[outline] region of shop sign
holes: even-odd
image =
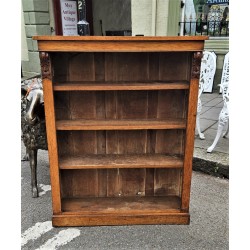
[[[77,12],[76,1],[69,1],[61,0],[61,11],[62,25],[63,35],[66,36],[71,36],[78,35],[77,32]]]
[[[206,3],[209,4],[229,4],[229,0],[207,0]]]

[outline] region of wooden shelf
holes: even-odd
[[[170,156],[159,154],[153,154],[129,155],[107,154],[103,155],[97,154],[99,155],[93,155],[71,156],[59,157],[59,165],[60,169],[91,169],[114,168],[183,168],[183,161],[180,157],[174,156]]]
[[[108,119],[102,120],[89,120],[81,119],[77,120],[62,120],[56,121],[56,129],[59,130],[131,130],[154,129],[186,129],[186,119],[172,119],[164,120],[160,119],[150,120],[151,119],[145,120],[131,120],[127,119],[121,120],[113,120],[115,119],[109,120]]]
[[[108,214],[112,213],[121,214],[132,214],[139,213],[139,214],[152,212],[156,213],[169,212],[180,212],[180,198],[177,196],[166,196],[162,197],[158,196],[147,196],[149,197],[141,196],[135,197],[97,197],[75,198],[66,198],[62,199],[62,212],[73,212],[91,215],[100,213],[103,214]]]
[[[53,86],[53,90],[56,91],[100,91],[121,90],[165,90],[178,89],[180,90],[185,89],[189,89],[189,83],[186,81],[179,81],[177,82],[146,82],[142,83],[122,82],[114,83],[116,82],[83,82],[61,83],[54,83]]]

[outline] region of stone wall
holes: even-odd
[[[50,20],[49,8],[49,4],[48,0],[22,0],[22,4],[24,16],[25,31],[28,50],[28,60],[22,60],[22,68],[23,74],[40,74],[40,63],[38,49],[37,45],[37,41],[32,40],[32,36],[37,35],[51,35]]]

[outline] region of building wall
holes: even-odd
[[[37,45],[37,41],[32,40],[32,36],[37,35],[51,35],[50,20],[49,9],[49,5],[48,0],[22,0],[22,4],[23,10],[26,39],[28,51],[28,56],[27,60],[22,60],[22,68],[23,74],[40,74],[40,63],[38,50]]]
[[[170,36],[177,36],[180,32],[180,27],[178,23],[181,21],[181,0],[169,0],[168,20],[167,23],[167,35]]]
[[[28,48],[26,38],[25,26],[24,21],[24,15],[22,5],[21,7],[21,60],[23,61],[27,61],[29,60],[28,53]]]
[[[131,0],[131,8],[132,30],[132,36],[138,35],[151,36],[167,36],[168,21],[169,5],[169,0]]]

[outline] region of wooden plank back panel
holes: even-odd
[[[183,110],[187,105],[187,90],[165,90],[161,91],[157,90],[153,91],[147,91],[141,90],[139,91],[68,91],[64,96],[63,92],[55,92],[55,97],[56,103],[55,105],[56,115],[57,120],[69,119],[67,120],[84,119],[150,119],[157,118],[161,119],[182,118],[186,118],[188,112]]]
[[[148,74],[148,57],[147,53],[106,53],[105,56],[105,80],[108,81],[144,81],[149,79]]]
[[[144,169],[119,169],[119,182],[120,194],[123,196],[134,196],[132,197],[139,196],[145,196],[145,178],[146,170]]]
[[[81,118],[88,119],[95,119],[96,117],[96,93],[92,91],[86,92],[82,91],[78,92],[72,92],[74,91],[70,92],[70,105],[69,103],[71,113],[69,118],[74,120],[77,119],[83,119]]]
[[[71,115],[70,106],[70,92],[62,93],[64,92],[54,92],[54,99],[55,115],[55,119],[57,120],[70,119],[70,113]]]
[[[166,169],[155,169],[154,178],[154,195],[157,196],[175,195],[180,196],[181,194],[181,186],[180,188],[181,180],[181,171],[183,170],[177,169],[168,169],[166,172]]]
[[[79,54],[74,54],[69,58],[68,73],[69,71],[68,81],[80,81],[83,79],[86,81],[94,81],[95,79],[95,60],[94,53],[77,53]]]
[[[185,136],[185,131],[183,130],[158,130],[156,131],[155,132],[155,153],[165,153],[174,155],[178,155],[182,156],[184,153],[184,146],[183,148]]]
[[[136,53],[138,52],[130,53],[121,53],[117,52],[111,53],[101,53],[90,52],[86,53],[64,53],[62,54],[54,53],[53,59],[54,75],[54,82],[75,82],[79,81],[92,82],[96,81],[117,82],[132,81],[132,82],[167,81],[190,80],[190,63],[191,53],[187,52],[181,52],[177,53],[169,52],[154,52]]]
[[[191,55],[191,53],[183,52],[185,53],[179,53],[181,52],[175,53],[170,53],[159,53],[159,75],[160,79],[158,80],[166,80],[164,81],[171,80],[189,80],[190,78],[190,67],[189,63]]]
[[[147,137],[147,131],[145,130],[139,130],[137,131],[118,131],[118,141],[117,145],[118,149],[118,154],[141,154],[146,153]]]
[[[105,53],[94,53],[94,61],[95,77],[95,81],[105,81]]]
[[[61,182],[62,198],[73,198],[96,197],[125,197],[132,196],[130,197],[141,196],[170,196],[175,195],[180,197],[181,193],[180,183],[181,183],[182,169],[149,169],[141,168],[139,169],[110,169],[76,170],[61,170]]]
[[[185,95],[185,91],[175,90],[171,90],[167,91],[159,91],[158,94],[158,101],[157,114],[157,118],[186,118],[186,113],[188,112],[184,112],[183,109],[185,107],[186,103]],[[149,106],[151,106],[151,103],[149,103]]]
[[[140,130],[102,131],[95,131],[91,130],[87,131],[82,131],[79,130],[75,131],[58,131],[57,134],[59,153],[59,155],[69,154],[73,156],[88,154],[146,154],[155,153],[162,154],[177,155],[181,156],[184,154],[185,136],[184,130]]]
[[[117,118],[120,119],[145,119],[147,118],[148,96],[148,92],[146,91],[117,91]]]
[[[69,59],[72,54],[73,53],[51,53],[51,58],[53,69],[53,82],[66,82],[70,79],[68,77],[69,75],[69,69],[68,65],[69,63]]]
[[[93,170],[83,170],[85,171],[79,170],[61,170],[61,182],[62,198],[71,197],[77,198],[88,197],[98,197],[98,179],[97,170],[95,169]]]

